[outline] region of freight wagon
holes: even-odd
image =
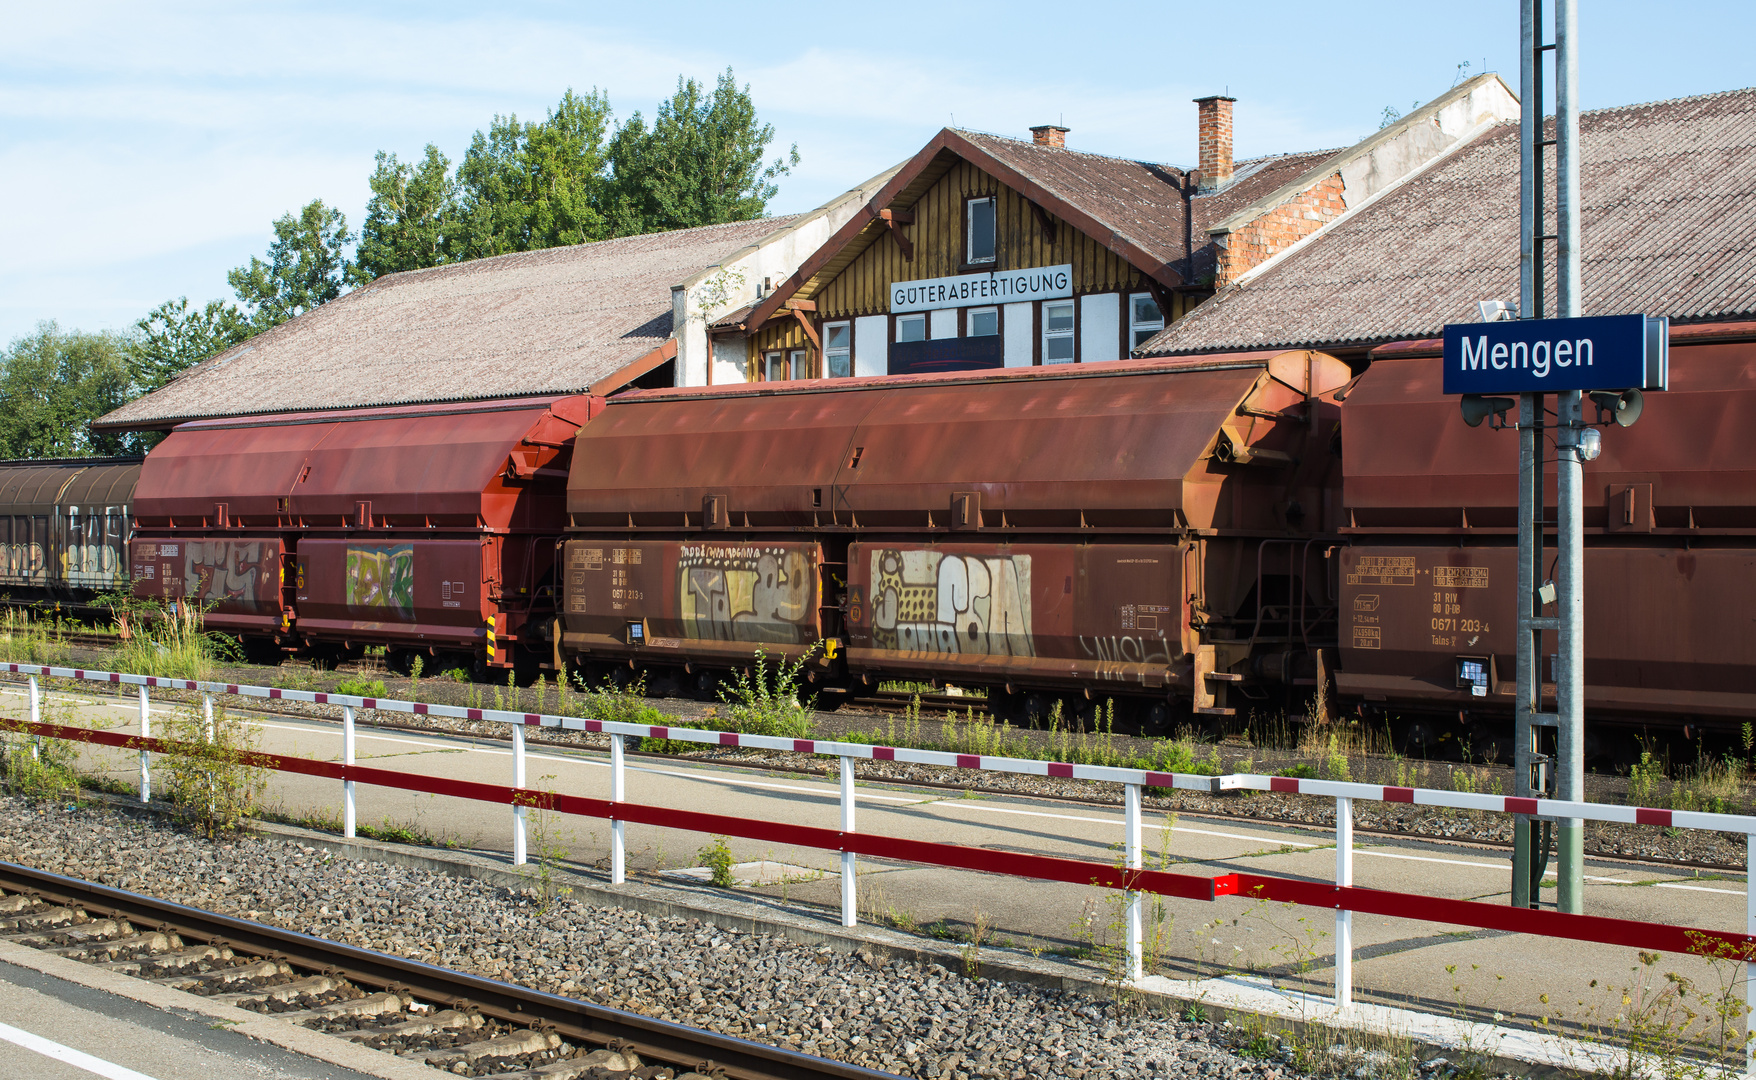
[[[1648,394],[1637,424],[1605,430],[1601,458],[1585,464],[1587,756],[1601,760],[1626,760],[1638,753],[1638,738],[1671,730],[1690,738],[1705,729],[1732,733],[1756,714],[1756,426],[1756,345],[1709,342],[1715,327],[1674,329],[1668,392]],[[1343,404],[1345,547],[1338,553],[1341,597],[1338,691],[1394,721],[1408,750],[1427,753],[1460,742],[1509,762],[1516,645],[1515,623],[1517,434],[1464,425],[1455,398],[1442,394],[1440,361],[1431,356],[1375,360]],[[1545,631],[1541,648],[1544,691],[1552,703],[1554,634]],[[1551,524],[1557,499],[1551,443],[1544,501]],[[1551,529],[1544,544],[1552,566],[1556,539]]]
[[[821,705],[887,679],[926,679],[988,688],[991,708],[1010,719],[1038,720],[1059,700],[1076,716],[1115,702],[1118,723],[1159,732],[1189,714],[1210,721],[1256,709],[1276,712],[1314,694],[1336,625],[1328,559],[1341,512],[1337,391],[1352,373],[1329,355],[1301,351],[1164,362],[619,394],[579,435],[569,484],[558,661],[582,665],[593,679],[645,673],[649,686],[711,695],[730,670],[748,666],[758,647],[773,659],[800,660]]]
[[[236,635],[268,656],[300,651],[345,655],[382,644],[406,659],[416,653],[471,664],[483,675],[489,667],[538,666],[552,653],[546,638],[555,608],[552,562],[564,519],[564,485],[575,433],[601,405],[600,399],[574,396],[499,402],[303,413],[186,423],[174,429],[146,460],[136,493],[131,562],[135,594],[169,603],[193,600],[205,606],[208,628]]]
[[[140,457],[0,461],[0,592],[8,602],[60,604],[75,611],[88,605],[97,595],[128,588],[126,548],[132,494],[143,464]]]

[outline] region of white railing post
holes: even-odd
[[[841,923],[845,928],[858,925],[856,859],[854,852],[843,850],[841,854]],[[853,762],[851,758],[844,756],[839,758],[841,829],[842,833],[855,833],[855,792]]]
[[[613,733],[610,737],[611,763],[611,789],[610,798],[613,805],[625,801],[625,770],[623,737]],[[621,820],[613,818],[610,827],[611,859],[611,884],[617,885],[625,883],[625,839],[624,824]],[[612,805],[612,815],[616,812]]]
[[[29,718],[32,724],[41,723],[40,704],[40,695],[38,678],[33,675],[29,677]],[[33,760],[40,758],[41,735],[33,735],[31,745]]]
[[[202,706],[204,722],[204,738],[210,746],[216,742],[216,734],[213,707],[213,700],[211,694],[203,693],[202,698]],[[210,771],[206,773],[209,787],[209,811],[210,815],[214,812],[217,801],[217,787],[213,773]]]
[[[523,724],[514,724],[512,731],[513,787],[522,790],[526,785],[525,731]],[[513,809],[513,835],[512,860],[514,865],[524,865],[527,861],[526,838],[526,823],[527,807],[521,803],[516,803]]]
[[[1143,868],[1142,837],[1141,785],[1132,783],[1124,785],[1125,801],[1125,862],[1128,870],[1137,870]],[[1128,976],[1129,982],[1138,982],[1143,976],[1143,951],[1141,909],[1142,897],[1138,891],[1130,890],[1125,893],[1126,899],[1125,917]]]
[[[150,752],[143,747],[139,753],[139,783],[140,801],[144,804],[150,803],[151,793]],[[144,684],[139,687],[139,722],[142,739],[150,738],[150,706],[148,689]]]
[[[1756,1038],[1751,1037],[1756,1034],[1756,957],[1749,957],[1745,967],[1746,986],[1746,1006],[1745,1025],[1746,1057],[1745,1072],[1747,1076],[1756,1076]],[[1747,848],[1746,907],[1746,935],[1756,935],[1756,834],[1748,834],[1746,838]]]
[[[1334,971],[1335,1003],[1338,1010],[1350,1009],[1352,1002],[1352,912],[1338,905],[1335,915],[1335,960]],[[1353,823],[1351,799],[1338,797],[1336,801],[1336,884],[1338,888],[1351,887],[1353,883]]]
[[[343,745],[342,763],[344,768],[354,766],[356,759],[356,731],[354,710],[352,706],[342,705],[342,723]],[[355,838],[357,829],[356,784],[352,779],[344,779],[343,833],[345,838]]]

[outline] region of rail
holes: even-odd
[[[140,757],[140,799],[151,801],[151,754],[177,751],[177,744],[151,737],[149,689],[198,691],[210,723],[213,697],[219,694],[340,706],[344,750],[341,763],[258,753],[242,755],[246,765],[339,780],[344,786],[344,835],[355,835],[355,785],[362,783],[512,806],[514,863],[526,862],[526,814],[530,807],[611,821],[611,884],[626,881],[625,823],[630,822],[840,852],[841,925],[857,925],[854,862],[859,856],[1100,887],[1125,892],[1127,975],[1137,981],[1143,974],[1142,904],[1144,893],[1210,902],[1229,895],[1331,909],[1335,920],[1335,1004],[1344,1011],[1352,1004],[1352,917],[1355,912],[1734,960],[1746,963],[1746,1006],[1756,1009],[1756,858],[1756,817],[1245,774],[1206,776],[664,726],[641,725],[541,714],[439,705],[347,695],[9,663],[0,668],[29,680],[30,720],[0,720],[0,727],[46,737],[138,750]],[[1363,888],[1353,885],[1353,803],[1360,800],[1733,833],[1747,837],[1746,927],[1743,933],[1565,913]],[[1124,856],[1122,865],[857,833],[853,763],[857,758],[1118,783],[1124,788]],[[1143,869],[1141,796],[1147,787],[1198,791],[1259,790],[1334,798],[1336,863],[1334,884],[1245,873],[1205,876]],[[625,798],[625,738],[669,739],[729,747],[769,749],[836,757],[839,762],[841,828],[837,830],[628,803]],[[358,765],[355,761],[355,710],[360,708],[505,723],[513,730],[511,785],[431,777]],[[531,726],[610,734],[610,799],[597,799],[526,788],[524,731]],[[42,723],[39,709],[43,677],[137,686],[141,735]],[[1749,1040],[1746,1070],[1756,1077],[1756,1040]]]
[[[521,1028],[538,1021],[576,1042],[601,1045],[625,1043],[646,1059],[670,1062],[685,1070],[709,1061],[749,1080],[897,1080],[893,1074],[696,1028],[466,973],[53,873],[0,860],[0,886],[10,891],[28,893],[183,935],[187,940],[224,941],[258,956],[275,956],[312,971],[335,971],[360,984],[414,995],[450,1007],[468,1007]]]

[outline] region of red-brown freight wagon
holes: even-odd
[[[487,667],[546,662],[552,655],[553,556],[564,519],[564,483],[575,433],[601,405],[601,399],[578,396],[491,403],[431,405],[193,422],[179,426],[147,457],[135,495],[136,528],[131,547],[135,595],[204,605],[208,627],[289,651],[301,649],[355,650],[378,643],[398,650],[462,654]]]
[[[598,675],[646,670],[650,685],[710,692],[727,671],[748,666],[757,647],[771,657],[808,658],[807,671],[823,701],[884,679],[922,679],[985,687],[1001,714],[1040,713],[1057,695],[1086,712],[1112,698],[1121,715],[1158,729],[1189,707],[1214,717],[1315,689],[1320,650],[1333,647],[1334,605],[1324,539],[1339,522],[1335,392],[1351,377],[1345,365],[1321,353],[1293,352],[1083,367],[632,393],[615,398],[579,437],[568,494],[569,530],[564,549],[563,651]]]
[[[1727,328],[1686,327],[1673,330],[1669,391],[1646,395],[1644,412],[1631,428],[1607,427],[1601,457],[1584,465],[1587,755],[1625,758],[1643,729],[1734,728],[1756,715],[1756,415],[1756,343],[1713,343]],[[1414,750],[1454,738],[1510,761],[1511,710],[1515,688],[1516,490],[1519,439],[1514,431],[1465,426],[1455,397],[1442,394],[1440,359],[1429,357],[1375,360],[1343,405],[1346,548],[1340,552],[1340,692],[1394,717]],[[1556,489],[1551,441],[1544,499],[1552,523]],[[1551,631],[1543,636],[1544,679],[1556,644]],[[1554,561],[1553,531],[1545,539],[1548,565]]]

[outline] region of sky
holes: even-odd
[[[225,272],[266,251],[274,219],[319,197],[344,211],[353,230],[362,222],[375,151],[394,151],[407,161],[433,142],[455,162],[496,113],[538,119],[568,90],[605,89],[620,118],[653,111],[684,75],[709,83],[729,65],[776,132],[776,152],[796,144],[802,157],[770,206],[775,214],[809,209],[915,152],[943,125],[1027,137],[1031,124],[1064,123],[1070,148],[1192,167],[1196,159],[1195,96],[1233,95],[1237,157],[1346,146],[1376,129],[1387,105],[1402,111],[1442,94],[1464,73],[1498,70],[1517,91],[1518,2],[1197,3],[765,4],[423,3],[29,3],[7,0],[0,11],[0,344],[53,319],[65,328],[122,330],[167,298],[230,298]],[[1581,101],[1589,109],[1756,85],[1756,4],[1701,0],[1685,5],[1580,0]]]

